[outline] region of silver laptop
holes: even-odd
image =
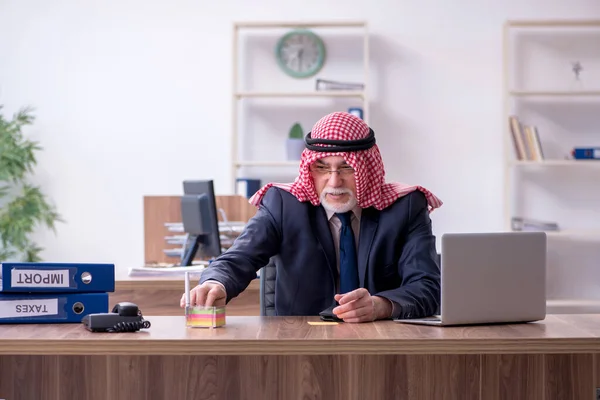
[[[545,319],[546,312],[546,232],[500,232],[496,233],[456,233],[442,235],[441,268],[441,300],[440,315],[416,319],[396,319],[395,322],[425,324],[442,326],[478,324],[531,322]]]

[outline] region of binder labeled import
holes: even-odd
[[[80,323],[83,317],[89,314],[98,313],[108,313],[108,308],[109,298],[108,293],[81,293],[49,294],[25,294],[11,293],[9,294],[0,294],[0,324],[15,323]]]
[[[113,264],[69,263],[47,263],[25,262],[6,262],[1,264],[0,277],[0,292],[43,292],[48,293],[71,292],[113,292],[115,285],[115,269]]]

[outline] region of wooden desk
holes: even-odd
[[[148,317],[153,326],[147,331],[118,334],[89,333],[80,325],[29,325],[0,326],[0,399],[205,399],[441,399],[545,399],[594,399],[595,388],[599,386],[600,315],[550,315],[545,321],[531,324],[444,328],[399,324],[389,321],[361,324],[340,324],[332,326],[312,326],[307,323],[318,318],[248,317],[229,317],[226,327],[214,329],[186,329],[183,317]]]
[[[181,316],[183,312],[179,305],[181,297],[184,292],[184,279],[176,277],[129,277],[125,275],[119,276],[115,282],[115,292],[109,294],[109,303],[110,307],[119,302],[128,301],[137,304],[145,316],[146,315]],[[229,303],[228,308],[228,316],[260,316],[260,283],[257,278],[251,282],[247,289]],[[193,287],[198,282],[190,279],[190,286]]]

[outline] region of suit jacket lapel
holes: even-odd
[[[365,278],[370,250],[378,225],[379,215],[379,211],[374,208],[367,208],[362,210],[361,215],[358,249],[357,255],[358,263],[359,282],[361,287],[364,287]]]
[[[326,257],[332,275],[334,286],[338,276],[336,254],[329,224],[325,210],[321,207],[315,207],[313,215],[314,219],[312,224],[315,234]]]

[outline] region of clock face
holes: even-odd
[[[307,30],[294,30],[281,38],[278,42],[276,48],[276,54],[277,62],[284,72],[293,77],[300,78],[305,78],[313,76],[322,68],[325,58],[325,47],[321,38],[312,32]]]

